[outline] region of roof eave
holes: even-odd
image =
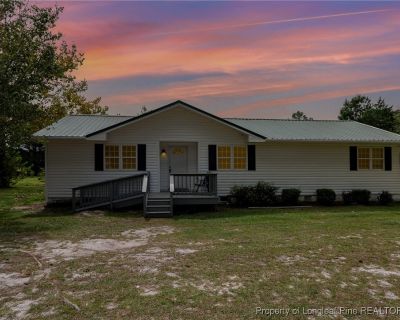
[[[376,143],[380,143],[378,144],[385,143],[396,144],[400,144],[400,140],[349,140],[329,139],[282,139],[272,138],[269,138],[265,139],[265,142],[322,142],[343,143],[372,143],[370,144]]]

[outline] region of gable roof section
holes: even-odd
[[[295,120],[273,119],[232,119],[227,120],[238,125],[242,126],[267,137],[267,140],[286,141],[328,141],[351,142],[400,142],[400,135],[368,125],[353,121],[341,120]]]
[[[33,135],[37,137],[60,138],[78,138],[83,139],[121,127],[149,117],[177,106],[182,106],[232,128],[268,141],[322,141],[353,142],[375,142],[380,143],[385,142],[400,143],[400,135],[367,125],[352,121],[328,120],[300,120],[228,118],[224,119],[179,100],[174,102],[150,111],[138,116],[115,116],[93,115],[73,115],[65,117],[50,126],[39,131]]]
[[[125,116],[115,116],[93,115],[71,115],[63,118],[51,125],[39,131],[34,134],[35,137],[64,138],[80,138],[84,137],[88,134],[111,126],[123,122],[133,117]]]
[[[246,128],[236,124],[200,109],[180,100],[171,103],[150,111],[135,117],[133,117],[124,121],[99,130],[93,132],[86,135],[86,137],[90,137],[95,135],[101,133],[117,128],[124,125],[132,123],[159,113],[180,105],[205,116],[238,130],[255,136],[263,139],[267,138],[261,134],[252,131]]]

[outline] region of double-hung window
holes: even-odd
[[[358,168],[362,170],[362,169],[367,170],[383,170],[384,168],[384,149],[381,147],[360,147],[356,150],[358,150]]]
[[[119,169],[119,145],[105,145],[105,169]]]
[[[125,169],[136,169],[136,146],[134,145],[123,145],[122,148],[122,168]]]
[[[104,156],[105,169],[110,170],[120,169],[129,170],[136,170],[137,166],[137,150],[136,145],[105,145],[105,149]]]
[[[247,145],[219,145],[217,148],[217,156],[218,170],[245,170],[247,166]]]

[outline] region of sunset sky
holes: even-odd
[[[69,43],[75,43],[86,58],[84,65],[78,72],[78,77],[87,79],[89,83],[88,97],[101,96],[112,114],[136,114],[143,104],[149,109],[180,99],[221,116],[238,117],[287,118],[298,109],[317,119],[335,118],[345,98],[360,93],[376,98],[382,96],[389,103],[400,108],[400,2],[331,2],[325,1],[303,2],[239,2],[177,2],[91,1],[87,2],[57,1],[65,8],[57,27]]]

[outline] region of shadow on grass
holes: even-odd
[[[44,209],[38,212],[34,212],[25,214],[22,218],[35,218],[52,217],[56,217],[73,216],[74,212],[70,209],[66,208],[44,208]]]
[[[22,241],[26,241],[26,238],[34,236],[37,237],[49,232],[60,230],[65,227],[60,223],[52,223],[42,217],[43,218],[36,220],[31,217],[39,217],[39,213],[33,214],[28,214],[22,215],[20,214],[12,216],[5,217],[4,214],[0,222],[0,242],[12,242],[14,243]]]
[[[228,207],[224,208],[220,208],[216,209],[208,208],[199,208],[191,209],[183,210],[185,209],[174,210],[174,214],[173,218],[176,220],[201,220],[216,219],[237,218],[253,216],[278,215],[282,215],[287,209],[280,209],[276,208],[266,209],[249,209],[231,208]],[[304,211],[304,209],[290,209],[291,212],[297,212]]]
[[[268,216],[276,218],[286,219],[288,214],[297,214],[317,219],[326,219],[326,215],[321,215],[321,213],[328,214],[342,218],[358,218],[360,215],[369,216],[377,215],[379,218],[379,214],[384,213],[388,213],[396,215],[400,215],[400,205],[398,203],[388,206],[381,206],[373,204],[365,206],[359,205],[348,206],[338,205],[327,207],[319,206],[315,206],[304,208],[282,207],[283,208],[259,208],[255,209],[241,208],[219,207],[217,210],[210,208],[188,208],[174,211],[174,220],[197,220],[218,219],[235,218],[248,217],[252,216],[256,218],[264,216]]]

